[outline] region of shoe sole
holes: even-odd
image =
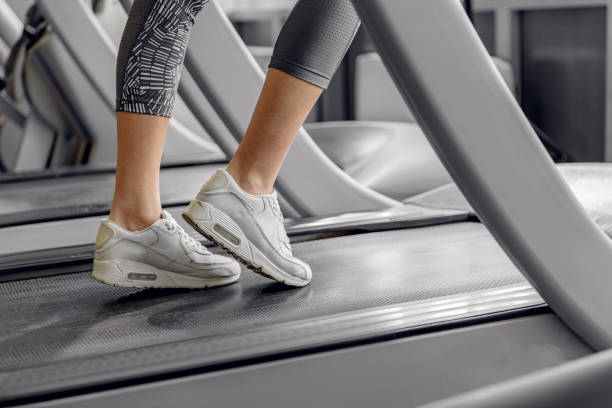
[[[132,261],[102,261],[94,260],[92,277],[99,282],[109,285],[122,287],[145,288],[171,288],[200,289],[216,287],[228,285],[237,281],[240,275],[226,277],[208,278],[200,278],[181,274],[174,272],[159,269],[144,263]]]
[[[307,285],[310,281],[296,278],[283,272],[266,257],[261,250],[251,242],[233,219],[223,212],[211,205],[194,199],[190,204],[188,209],[182,215],[185,221],[204,237],[223,249],[249,269],[258,274],[265,277],[282,283],[289,286],[302,287]],[[199,206],[203,211],[208,211],[210,218],[209,223],[198,222],[193,219],[189,212],[194,211],[193,206]],[[255,262],[252,255],[255,251],[263,262]]]

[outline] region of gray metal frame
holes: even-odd
[[[33,78],[35,82],[40,81],[42,69],[37,63],[34,52],[26,50],[25,46],[21,46],[17,55],[10,87],[14,87],[9,94],[6,90],[0,97],[3,101],[0,112],[6,115],[6,121],[0,125],[2,132],[0,151],[2,163],[6,171],[18,171],[39,170],[44,168],[53,155],[57,131],[44,115],[29,105],[25,97],[27,86],[22,82],[23,77]],[[10,5],[4,0],[0,0],[0,40],[7,48],[3,50],[0,63],[7,64],[12,47],[15,46],[23,31],[23,24]],[[36,69],[31,68],[36,65]]]
[[[6,0],[0,0],[0,10],[2,10],[2,13],[0,13],[0,37],[8,46],[12,46],[18,39],[21,33],[23,25],[17,16],[12,11]]]
[[[389,71],[448,170],[470,203],[508,254],[562,319],[594,348],[602,349],[612,346],[612,299],[609,294],[612,281],[608,266],[612,264],[612,242],[589,218],[550,160],[516,101],[503,82],[460,4],[454,0],[400,2],[391,0],[353,0],[372,36]],[[422,42],[423,37],[433,41]]]
[[[612,387],[610,387],[610,379],[612,375],[612,350],[606,350],[559,366],[479,389],[434,403],[421,406],[420,408],[483,408],[487,407],[506,408],[548,408],[571,407],[608,407],[612,405]]]

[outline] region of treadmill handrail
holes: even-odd
[[[612,346],[612,298],[608,292],[611,286],[612,244],[607,236],[591,221],[554,166],[519,106],[492,63],[485,48],[459,2],[452,0],[429,1],[353,0],[396,84],[449,172],[480,217],[510,257],[535,286],[555,312],[576,332],[593,347],[603,349]]]
[[[103,67],[112,68],[118,51],[114,43],[94,16],[93,12],[80,1],[65,0],[57,1],[38,0],[37,4],[56,32],[69,52],[89,79],[91,84],[102,97],[103,101],[108,105],[109,110],[114,110],[115,91],[114,87],[103,86],[103,84],[115,84],[115,69],[99,69]],[[70,21],[69,31],[61,24]],[[97,35],[88,35],[93,31]],[[68,16],[73,17],[68,20]]]
[[[12,47],[19,38],[23,28],[23,24],[19,18],[5,0],[0,0],[0,38],[5,42],[7,46]]]

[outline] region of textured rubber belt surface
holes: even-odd
[[[238,284],[222,288],[199,291],[173,290],[144,290],[110,287],[96,282],[86,273],[64,275],[0,284],[0,372],[59,361],[193,338],[216,337],[244,332],[267,325],[404,302],[517,284],[525,281],[481,224],[461,223],[435,227],[364,234],[295,244],[295,254],[311,264],[314,272],[313,283],[302,289],[287,288],[245,270]]]

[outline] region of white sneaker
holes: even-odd
[[[309,283],[312,275],[310,267],[302,261],[294,257],[284,227],[282,214],[279,207],[276,192],[268,195],[254,196],[242,190],[229,173],[219,168],[203,186],[196,199],[192,201],[183,216],[187,222],[203,235],[223,248],[242,262],[249,268],[260,274],[291,286],[303,286]]]
[[[231,258],[210,253],[206,248],[187,234],[176,222],[168,212],[164,211],[161,219],[142,231],[128,231],[109,220],[104,220],[100,225],[95,243],[95,252],[93,270],[93,278],[103,283],[117,286],[169,288],[203,288],[225,285],[235,282],[240,277],[240,265]]]

